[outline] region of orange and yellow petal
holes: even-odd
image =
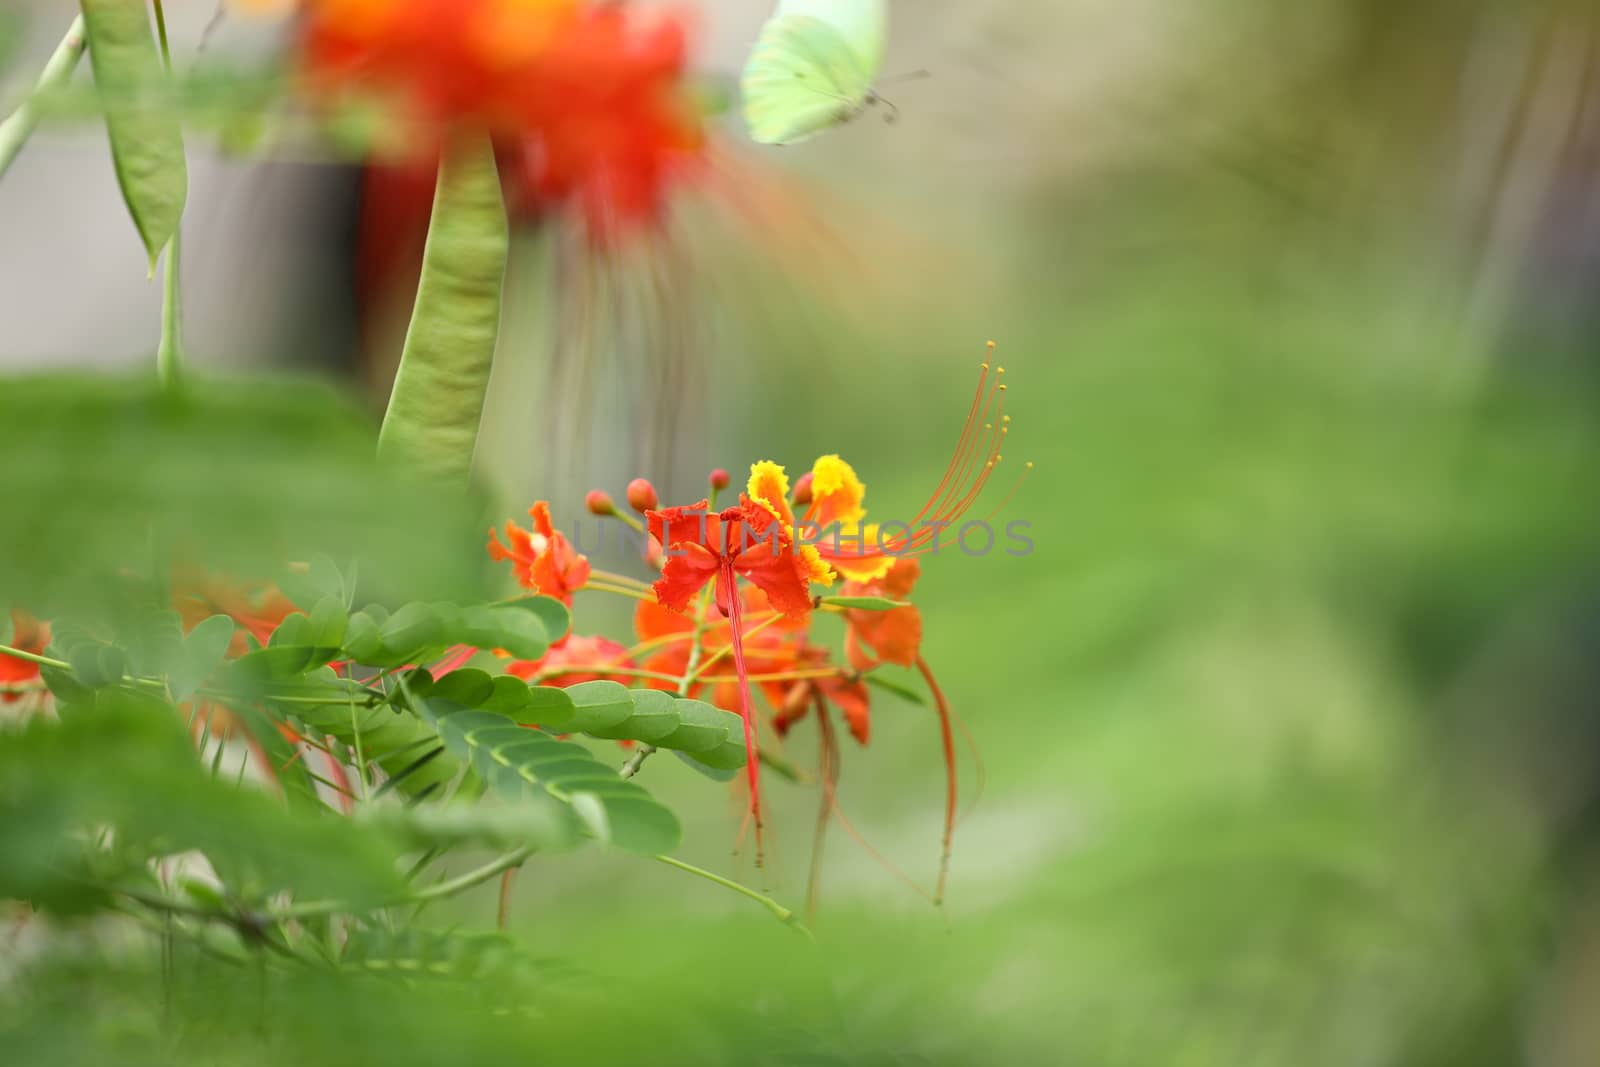
[[[815,545],[800,545],[795,552],[799,569],[808,581],[825,586],[831,586],[836,578],[835,572],[822,557]]]
[[[748,496],[762,505],[787,526],[792,525],[794,520],[789,504],[790,487],[784,468],[773,461],[763,460],[752,465],[746,491]]]
[[[851,466],[835,454],[818,457],[812,469],[812,504],[807,514],[807,518],[824,528],[834,523],[857,524],[865,514],[864,503],[865,487]]]

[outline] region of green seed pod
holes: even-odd
[[[493,150],[488,138],[456,141],[442,157],[417,296],[397,375],[379,438],[379,454],[409,465],[426,476],[459,484],[469,478],[498,335],[502,286],[509,244],[508,223]]]

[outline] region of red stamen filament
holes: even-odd
[[[953,833],[957,819],[958,797],[958,782],[955,744],[951,726],[951,713],[947,700],[923,657],[917,657],[917,667],[933,695],[940,722],[941,735],[947,776],[945,822],[939,873],[933,900],[937,906],[943,903],[952,852]]]
[[[759,755],[755,733],[754,714],[750,696],[750,677],[747,670],[742,641],[742,606],[731,557],[725,552],[721,578],[726,584],[730,609],[730,638],[738,684],[741,713],[743,719],[747,762],[747,775],[750,792],[750,815],[754,824],[756,847],[756,864],[759,869],[764,864],[763,829],[759,796]]]

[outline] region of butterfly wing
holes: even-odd
[[[852,117],[863,107],[870,89],[870,76],[854,49],[831,24],[809,16],[780,13],[764,27],[742,76],[745,118],[753,139],[764,144],[785,144],[803,140]]]
[[[870,80],[874,78],[882,62],[886,39],[888,18],[888,0],[779,0],[776,16],[808,16],[827,23],[839,33],[851,47]]]

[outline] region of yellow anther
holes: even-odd
[[[1008,423],[1011,421],[1011,417],[1008,415],[1004,415],[1002,420],[1004,423]]]
[[[980,364],[980,368],[985,371],[990,370],[990,365],[987,361]]]
[[[996,342],[992,339],[986,342],[986,347],[991,350],[996,347]]]
[[[1005,367],[997,367],[997,373],[1001,374],[1005,373]]]
[[[1007,389],[1007,386],[1003,383],[998,386],[999,390],[1003,391]]]
[[[1025,469],[1031,470],[1035,464],[1031,461],[1025,462]]]

